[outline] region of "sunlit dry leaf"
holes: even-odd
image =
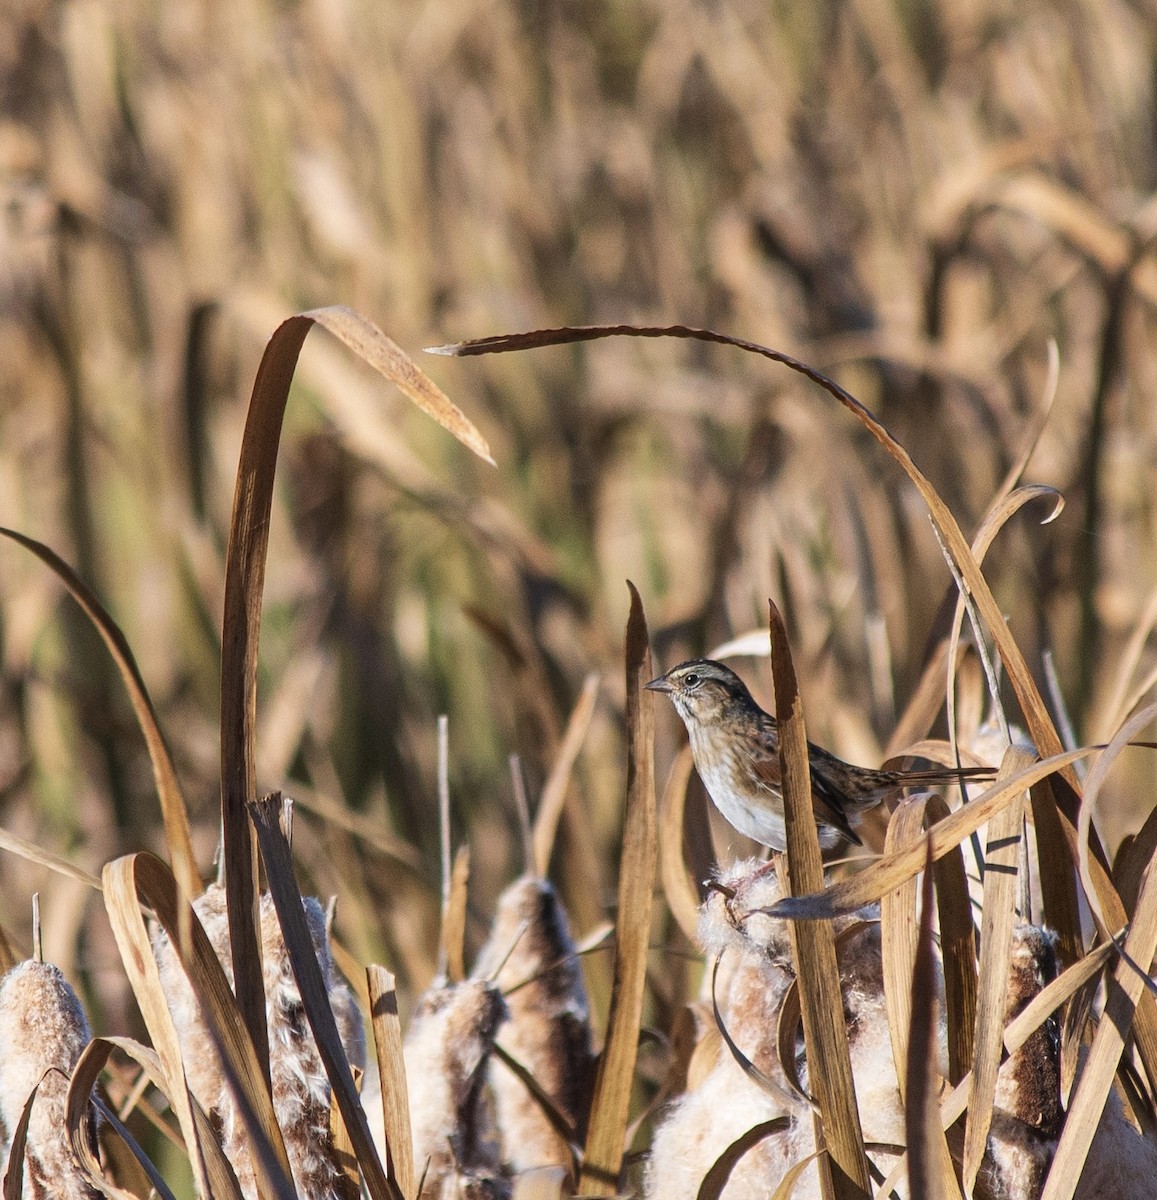
[[[605,1044],[599,1059],[578,1192],[598,1196],[613,1196],[618,1189],[643,1003],[651,919],[652,891],[656,868],[657,842],[653,766],[653,698],[642,686],[653,677],[643,605],[633,585],[629,585],[632,600],[626,635],[627,753],[627,794],[618,899],[614,983]]]
[[[789,929],[799,988],[810,1082],[817,1104],[829,1157],[834,1194],[838,1197],[858,1196],[868,1187],[868,1174],[845,1027],[837,957],[831,926],[823,922],[792,923]],[[794,894],[821,891],[824,882],[817,827],[814,819],[806,731],[786,630],[775,603],[769,603],[772,665],[774,677],[787,844],[786,858],[790,892]]]

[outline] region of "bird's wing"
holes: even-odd
[[[826,777],[822,761],[830,756],[821,748],[808,743],[810,762],[813,768],[811,774],[812,806],[817,823],[832,827],[853,844],[862,845],[862,841],[849,823],[843,798]],[[764,713],[759,730],[759,753],[752,759],[752,769],[759,782],[782,798],[782,784],[779,760],[779,740],[775,719]]]

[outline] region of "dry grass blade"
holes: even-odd
[[[272,897],[305,1012],[336,1101],[340,1109],[372,1200],[403,1200],[398,1186],[386,1176],[376,1151],[331,1008],[294,875],[288,844],[280,826],[281,797],[278,792],[250,806]]]
[[[906,1138],[908,1148],[910,1190],[913,1195],[933,1200],[960,1194],[940,1119],[938,1097],[940,1078],[936,1068],[937,1052],[936,988],[933,940],[933,863],[927,859],[923,876],[919,930],[910,979],[910,1022],[904,1059],[896,1062],[898,1074],[903,1070]]]
[[[989,823],[985,859],[977,1029],[963,1167],[963,1186],[972,1192],[987,1143],[1000,1064],[1012,933],[1017,893],[1018,863],[1022,835],[1023,791],[1013,802],[1000,810]],[[1006,753],[997,782],[1017,773],[1032,760],[1029,752],[1013,747]]]
[[[101,881],[94,875],[74,865],[62,857],[44,849],[29,841],[4,829],[0,829],[0,848],[36,864],[43,866],[61,875],[83,883],[97,891],[102,891]]]
[[[155,1166],[145,1153],[143,1148],[114,1111],[98,1096],[93,1096],[92,1101],[103,1123],[115,1131],[144,1173],[159,1200],[176,1200],[175,1196],[168,1187]],[[234,1194],[223,1190],[219,1194],[232,1196]],[[136,1200],[135,1193],[130,1194]]]
[[[656,870],[657,844],[653,765],[653,707],[651,694],[642,689],[652,676],[647,628],[641,600],[633,584],[628,584],[631,599],[626,638],[627,756],[627,797],[619,881],[614,978],[606,1040],[598,1062],[578,1191],[596,1197],[616,1194],[622,1162],[645,987],[653,888]]]
[[[147,745],[164,822],[167,842],[174,872],[183,890],[193,898],[201,892],[202,886],[192,848],[187,809],[167,744],[158,724],[155,711],[131,650],[120,628],[91,590],[57,554],[44,544],[13,530],[0,527],[0,533],[29,550],[56,574],[100,634],[111,654],[126,686],[139,725]]]
[[[1104,1009],[1088,1058],[1069,1107],[1060,1141],[1047,1178],[1041,1200],[1070,1200],[1074,1193],[1100,1120],[1139,1001],[1146,994],[1144,978],[1122,958],[1118,963],[1109,984]],[[1150,964],[1157,949],[1157,872],[1150,870],[1146,876],[1125,944],[1125,953],[1136,962]]]
[[[684,854],[684,824],[687,789],[693,769],[693,760],[690,746],[684,746],[673,762],[660,805],[659,845],[661,877],[666,898],[672,914],[683,933],[694,944],[696,940],[701,896]]]
[[[459,982],[466,978],[465,955],[465,941],[467,917],[468,887],[470,868],[470,851],[468,846],[462,845],[455,854],[442,919],[442,945],[449,979],[453,982]]]
[[[156,856],[143,852],[113,861],[104,869],[105,902],[125,966],[164,1071],[165,1091],[179,1120],[197,1180],[206,1179],[204,1130],[196,1120],[185,1079],[180,1046],[165,998],[139,902],[147,903],[168,935],[195,993],[253,1147],[262,1195],[293,1196],[291,1173],[282,1135],[274,1113],[270,1091],[222,966],[198,918],[181,912],[182,904],[171,871]],[[188,946],[182,946],[178,935],[183,925],[192,933]]]
[[[486,442],[473,424],[399,346],[376,326],[354,310],[344,306],[333,306],[309,311],[303,315],[323,326],[363,360],[396,386],[418,407],[486,462],[495,465]]]
[[[827,919],[874,902],[921,870],[924,862],[923,847],[908,846],[878,860],[854,877],[831,886],[821,893],[806,896],[784,898],[768,909],[771,916],[787,919]],[[927,832],[933,858],[937,862],[1036,782],[1064,766],[1095,753],[1090,747],[1061,754],[1020,771],[1002,784],[995,784],[967,805]]]
[[[416,1195],[409,1099],[394,975],[379,965],[371,965],[365,969],[370,999],[370,1013],[379,1071],[387,1152],[387,1172],[394,1178],[403,1200],[414,1200]]]
[[[785,1173],[769,1200],[789,1200],[793,1190],[807,1168],[822,1155],[826,1154],[826,1150],[818,1150],[797,1161]]]
[[[246,1023],[267,1079],[269,1070],[257,911],[258,880],[247,806],[256,799],[255,744],[256,722],[256,680],[261,611],[274,479],[283,417],[293,376],[304,340],[314,323],[320,323],[484,459],[491,461],[484,442],[464,416],[396,345],[368,321],[346,308],[325,308],[289,318],[275,330],[263,355],[251,394],[239,460],[226,563],[221,672],[221,768],[223,819],[223,851],[235,985]]]
[[[548,870],[558,824],[576,760],[586,737],[595,709],[600,678],[593,672],[585,679],[580,697],[570,717],[552,769],[544,787],[534,822],[533,833],[534,860],[533,869],[540,877],[545,877]]]
[[[1128,846],[1119,853],[1114,865],[1114,874],[1117,887],[1127,913],[1133,913],[1145,871],[1157,846],[1157,808],[1153,809]]]
[[[696,1194],[696,1200],[719,1200],[734,1168],[745,1154],[767,1137],[788,1130],[791,1121],[785,1117],[778,1117],[758,1124],[746,1131],[725,1150],[707,1172]]]
[[[811,1088],[817,1102],[835,1197],[859,1196],[868,1190],[869,1179],[853,1079],[846,1030],[843,1023],[843,1003],[833,931],[827,922],[792,923],[789,929],[799,991]],[[814,892],[823,889],[823,867],[813,809],[806,730],[786,630],[776,605],[770,602],[771,656],[780,739],[779,747],[786,827],[788,890],[793,893]]]

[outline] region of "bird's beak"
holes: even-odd
[[[665,675],[648,682],[644,686],[645,689],[659,692],[669,693],[674,690],[673,686]]]

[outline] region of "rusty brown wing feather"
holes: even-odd
[[[811,767],[812,806],[817,823],[836,829],[846,839],[856,845],[862,845],[862,840],[852,828],[845,811],[847,798],[830,777],[825,758],[836,764],[840,762],[822,749],[808,742]],[[752,759],[751,766],[756,779],[778,796],[782,796],[782,785],[778,749],[778,734],[775,718],[762,712],[759,727],[759,739],[760,753]]]

